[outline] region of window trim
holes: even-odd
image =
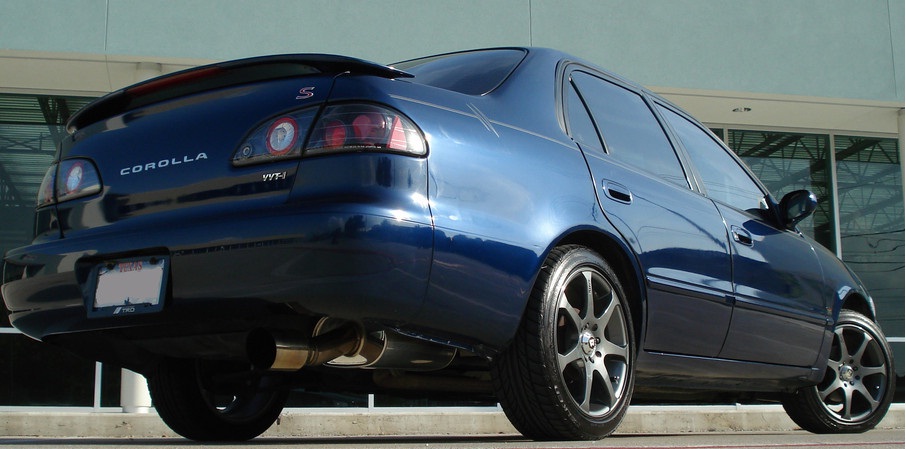
[[[601,70],[583,63],[569,60],[562,60],[557,67],[556,92],[557,117],[562,131],[577,145],[582,145],[570,134],[567,102],[569,89],[573,88],[572,76],[573,72],[583,72],[587,75],[598,78],[638,95],[654,117],[656,122],[661,128],[676,157],[686,183],[685,188],[702,194],[698,179],[689,171],[693,166],[688,156],[666,121],[660,114],[656,107],[658,98],[656,94],[633,82],[612,73]],[[580,91],[576,89],[577,94],[583,105],[597,133],[605,154],[610,154],[605,138]],[[676,186],[682,188],[681,184],[671,183]],[[682,116],[689,117],[687,113]],[[693,123],[699,123],[693,119]]]
[[[777,202],[770,192],[743,161],[727,146],[725,142],[704,125],[693,117],[676,106],[660,98],[652,98],[654,104],[675,113],[706,133],[743,171],[761,192],[764,201],[769,201],[768,208],[772,209]],[[685,168],[693,174],[695,184],[699,193],[713,201],[725,203],[711,197],[705,187],[703,178],[691,158],[688,151],[674,128],[655,106],[658,117],[669,131],[671,138],[683,154],[684,163],[689,165]],[[726,205],[735,208],[733,205]]]

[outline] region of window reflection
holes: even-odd
[[[836,136],[834,142],[840,213],[840,229],[843,260],[858,274],[868,288],[880,310],[879,320],[887,336],[904,336],[904,208],[902,165],[897,139]]]
[[[836,240],[834,233],[834,198],[831,185],[829,150],[829,135],[823,134],[789,133],[764,131],[728,130],[727,141],[728,145],[744,161],[778,201],[785,194],[796,190],[807,189],[816,194],[819,202],[818,208],[813,215],[799,224],[800,230],[831,250],[835,250]]]

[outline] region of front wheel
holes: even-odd
[[[783,398],[783,406],[790,418],[804,429],[816,433],[853,433],[864,432],[875,427],[886,414],[894,394],[894,368],[890,349],[878,325],[868,318],[854,311],[842,310],[835,331],[824,377],[818,385],[803,388]]]
[[[198,441],[242,441],[252,439],[267,430],[275,421],[283,409],[289,392],[270,378],[241,365],[186,359],[167,359],[160,364],[154,374],[149,377],[149,388],[155,408],[163,421],[174,431],[186,438]]]
[[[626,296],[614,271],[597,253],[581,246],[565,246],[554,249],[546,260],[532,293],[522,322],[513,342],[492,364],[492,378],[502,407],[511,422],[523,435],[538,440],[593,440],[602,438],[613,432],[621,421],[628,407],[633,388],[635,343],[631,316]]]

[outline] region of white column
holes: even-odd
[[[148,387],[147,380],[141,375],[125,369],[121,369],[121,396],[120,401],[123,413],[148,413],[152,403]]]

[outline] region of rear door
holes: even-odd
[[[643,269],[647,286],[647,329],[643,348],[648,351],[701,356],[717,356],[721,350],[731,317],[731,283],[730,258],[726,232],[719,214],[712,202],[692,190],[675,151],[644,97],[616,81],[582,69],[568,71],[564,88],[569,132],[582,148],[597,186],[601,209],[635,251]]]
[[[726,342],[720,354],[722,358],[788,365],[809,366],[815,362],[829,318],[828,309],[830,298],[822,294],[823,276],[812,243],[799,233],[779,227],[768,209],[765,193],[738,161],[708,133],[678,113],[659,104],[659,111],[675,131],[692,160],[707,193],[721,213],[731,240],[735,307]]]

